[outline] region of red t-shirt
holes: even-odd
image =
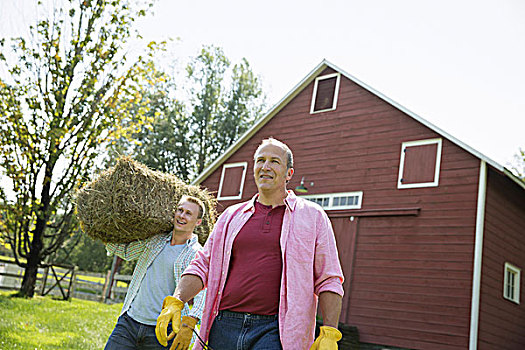
[[[242,228],[235,239],[232,250],[228,276],[219,309],[265,315],[273,315],[278,313],[280,294],[280,286],[282,270],[282,258],[280,246],[280,236],[285,208],[284,204],[273,208],[255,201],[255,212]]]

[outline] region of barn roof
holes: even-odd
[[[304,78],[287,94],[269,110],[269,112],[262,117],[250,128],[218,158],[207,167],[203,171],[193,182],[193,184],[199,184],[210,175],[227,159],[243,145],[259,130],[267,123],[322,72],[328,67],[340,73],[350,80],[383,100],[447,139],[504,174],[525,190],[525,182],[518,178],[508,169],[464,143],[403,106],[384,95],[325,59]]]

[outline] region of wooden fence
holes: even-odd
[[[109,271],[105,274],[79,271],[73,266],[59,264],[55,264],[47,267],[38,269],[37,280],[35,288],[35,294],[44,295],[50,295],[66,299],[72,297],[89,300],[111,303],[123,302],[131,279],[131,275],[127,275],[115,274],[111,288],[108,291],[111,271]],[[24,272],[24,268],[20,267],[10,260],[4,258],[0,258],[0,289],[9,290],[17,290],[20,288]]]

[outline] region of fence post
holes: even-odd
[[[121,258],[116,255],[114,255],[111,269],[109,277],[109,280],[107,288],[105,295],[106,300],[108,299],[112,299],[112,288],[115,284],[114,277],[119,267],[122,260]]]
[[[41,292],[39,293],[43,296],[45,292],[45,288],[47,280],[49,268],[49,266],[45,266],[42,278]]]
[[[70,283],[68,290],[67,300],[71,300],[69,299],[73,297],[74,290],[76,285],[76,275],[78,267],[75,265],[73,268],[73,269],[71,274]]]
[[[108,286],[109,286],[111,274],[111,270],[108,270],[105,277],[104,287],[102,291],[102,302],[106,303],[107,293],[107,292],[109,288]]]

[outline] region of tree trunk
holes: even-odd
[[[31,298],[34,296],[35,287],[37,276],[38,267],[41,261],[41,253],[43,248],[43,244],[42,239],[45,226],[46,219],[38,218],[36,224],[35,230],[33,231],[33,235],[30,249],[29,254],[27,258],[27,262],[21,287],[18,293],[19,296]]]
[[[38,259],[33,259],[33,254],[28,261],[26,266],[22,283],[21,287],[18,293],[19,296],[31,298],[34,296],[39,261],[35,261]]]
[[[37,218],[35,228],[34,230],[29,253],[27,257],[27,263],[21,287],[18,293],[19,296],[31,298],[34,296],[38,267],[40,264],[42,258],[41,254],[43,249],[43,237],[49,215],[48,211],[50,200],[50,192],[51,180],[54,163],[47,163],[45,169],[45,173],[41,195],[41,205],[37,212]]]

